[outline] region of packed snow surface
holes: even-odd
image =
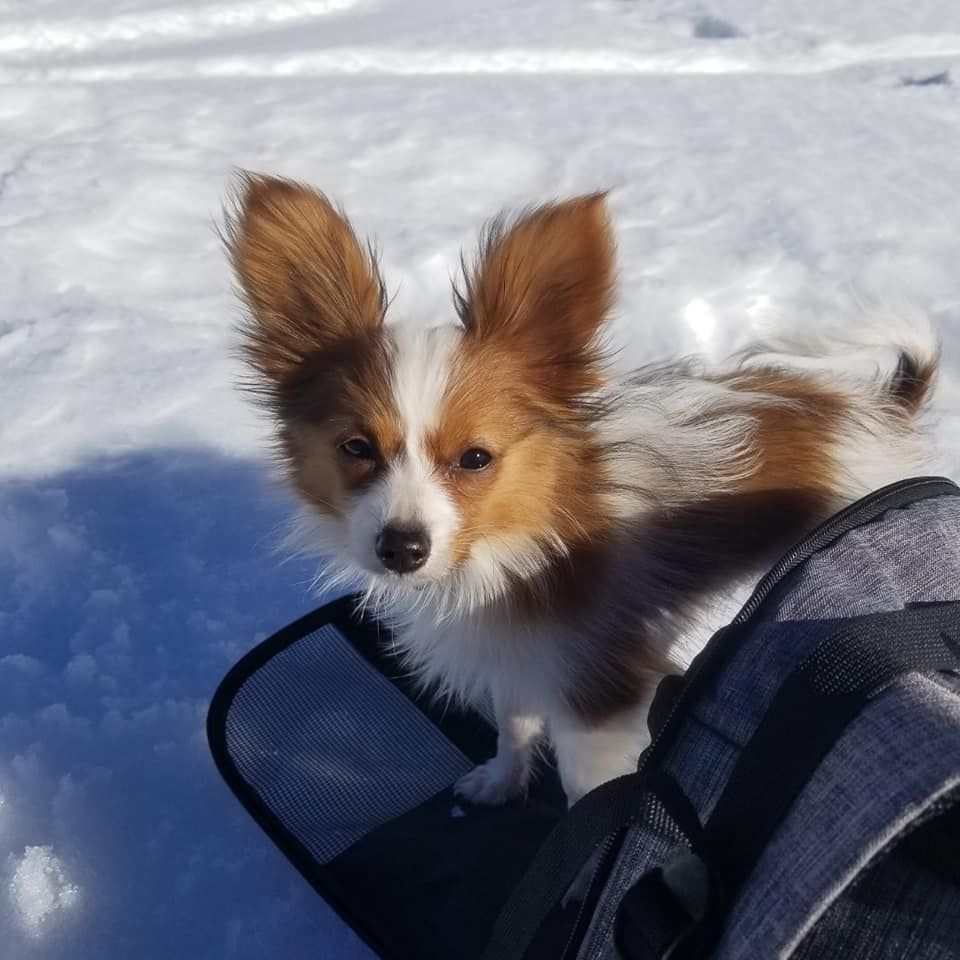
[[[867,323],[874,306],[909,302],[934,317],[944,342],[944,366],[932,420],[944,471],[960,474],[960,92],[960,6],[953,0],[512,0],[0,0],[0,871],[0,933],[7,960],[357,958],[369,956],[244,814],[215,773],[202,732],[206,705],[219,677],[256,640],[311,607],[309,566],[278,563],[270,549],[287,505],[263,478],[264,429],[236,389],[231,285],[214,228],[230,174],[236,166],[304,178],[335,196],[381,247],[396,314],[434,322],[452,316],[448,277],[482,221],[500,208],[611,187],[623,285],[615,327],[625,363],[699,350],[718,356],[772,325]]]

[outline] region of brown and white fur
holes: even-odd
[[[646,367],[620,378],[610,375],[601,336],[614,296],[614,247],[603,194],[547,205],[490,225],[454,299],[458,321],[429,329],[384,324],[388,304],[375,256],[322,194],[290,181],[245,175],[227,219],[226,242],[250,314],[244,332],[246,353],[278,427],[279,451],[290,482],[305,504],[303,528],[321,555],[331,582],[360,587],[371,606],[395,623],[405,662],[439,695],[477,706],[491,698],[500,734],[496,756],[461,779],[457,793],[476,803],[497,803],[526,789],[538,741],[549,738],[570,803],[595,786],[634,767],[647,740],[645,717],[657,678],[682,669],[739,597],[781,550],[839,506],[919,468],[925,448],[915,423],[936,371],[937,350],[929,330],[880,326],[873,345],[894,347],[897,364],[886,376],[855,378],[795,366],[775,348],[711,372],[689,361]],[[399,532],[399,554],[384,543]]]

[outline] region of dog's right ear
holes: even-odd
[[[531,209],[511,222],[500,216],[490,223],[482,236],[478,260],[473,267],[465,266],[464,290],[455,290],[455,304],[468,337],[476,341],[499,341],[527,360],[529,382],[538,381],[544,392],[566,398],[595,390],[603,381],[602,329],[614,299],[615,247],[603,193],[596,193]]]
[[[320,192],[289,180],[242,173],[225,217],[224,239],[241,291],[251,314],[244,328],[245,350],[252,365],[275,382],[285,381],[305,360],[349,338],[375,331],[382,324],[387,300],[373,250],[361,244],[345,217]]]

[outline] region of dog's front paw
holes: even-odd
[[[454,786],[454,792],[456,796],[470,803],[478,805],[499,805],[514,797],[522,795],[526,792],[529,772],[523,764],[505,764],[500,758],[495,757],[485,763],[477,766],[458,780]]]

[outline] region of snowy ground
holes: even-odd
[[[935,411],[944,469],[960,475],[960,112],[960,6],[953,0],[366,0],[0,0],[0,934],[5,958],[162,958],[367,957],[247,819],[212,769],[202,732],[206,704],[219,677],[254,640],[309,608],[306,567],[276,564],[269,547],[284,506],[261,480],[262,428],[232,388],[230,281],[212,228],[232,166],[308,178],[342,200],[361,229],[377,233],[398,310],[433,319],[449,312],[448,274],[481,221],[501,206],[612,186],[624,284],[617,331],[631,358],[699,348],[722,353],[772,316],[797,324],[839,312],[850,287],[911,299],[936,316],[945,340],[945,370]]]

